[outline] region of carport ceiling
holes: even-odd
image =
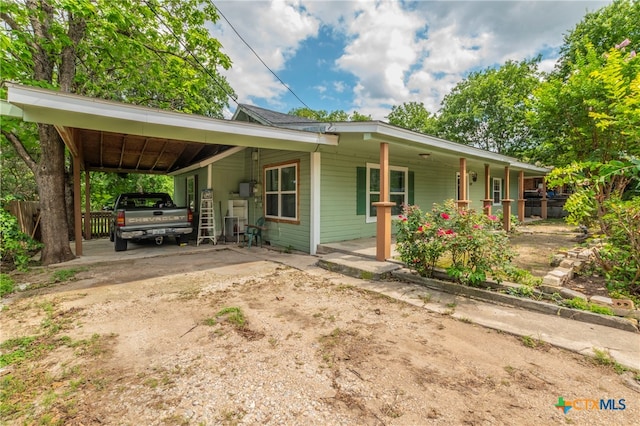
[[[125,173],[142,173],[165,174],[186,167],[222,152],[231,147],[227,145],[208,144],[171,139],[167,139],[119,133],[81,129],[75,129],[71,130],[81,153],[83,170]]]

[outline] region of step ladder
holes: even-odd
[[[199,246],[202,241],[211,240],[213,244],[217,244],[216,229],[215,211],[213,197],[213,189],[205,189],[201,191],[199,223],[198,229],[197,246]]]

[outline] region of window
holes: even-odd
[[[492,192],[493,204],[494,205],[499,205],[501,204],[502,194],[502,179],[500,178],[493,178]]]
[[[392,207],[391,212],[392,216],[397,217],[402,211],[402,204],[408,204],[408,169],[404,167],[396,167],[390,166],[390,201],[395,203],[396,205]],[[379,165],[375,164],[367,164],[367,181],[366,185],[367,191],[367,222],[375,222],[377,211],[373,203],[380,201],[380,172]]]
[[[298,162],[287,164],[265,167],[264,172],[265,194],[265,217],[273,220],[294,221],[298,221],[298,190],[299,186],[298,169]]]

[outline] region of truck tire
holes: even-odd
[[[117,252],[122,251],[126,251],[127,249],[127,240],[120,238],[116,235],[115,236],[115,251]]]
[[[183,241],[183,237],[181,235],[177,235],[176,237],[175,235],[175,240],[178,246],[180,246],[181,245]]]
[[[112,229],[109,234],[110,242],[114,242],[114,233]]]
[[[164,240],[164,237],[162,236],[159,236],[155,237],[155,244],[159,246],[163,244]]]

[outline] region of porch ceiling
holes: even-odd
[[[229,148],[229,145],[197,143],[180,140],[161,138],[154,138],[137,135],[82,129],[73,129],[74,138],[81,153],[82,163],[84,170],[126,173],[156,173],[165,174],[186,167],[222,152]]]

